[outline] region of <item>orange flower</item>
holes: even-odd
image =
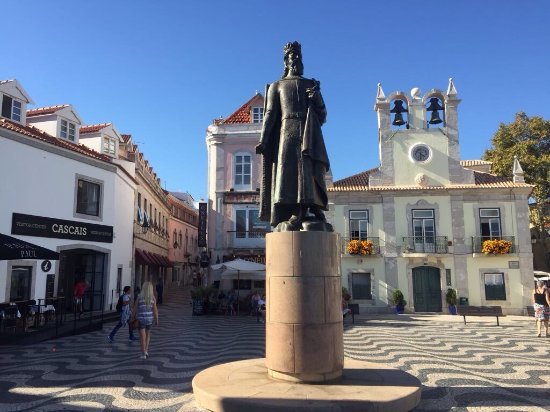
[[[486,255],[491,254],[495,255],[500,254],[509,254],[512,247],[512,242],[505,240],[494,239],[492,240],[485,240],[482,244],[482,252]]]
[[[369,255],[373,254],[373,242],[370,240],[350,240],[347,245],[347,251],[349,254],[360,255]]]

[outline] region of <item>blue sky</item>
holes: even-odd
[[[324,133],[335,180],[378,166],[377,122],[373,109],[377,82],[381,82],[385,93],[419,87],[423,93],[433,88],[447,89],[448,77],[453,77],[462,102],[459,108],[459,128],[462,159],[481,158],[500,122],[511,122],[518,111],[550,118],[550,49],[549,19],[550,1],[465,0],[460,2],[426,1],[264,1],[258,0],[206,1],[17,1],[0,3],[10,17],[1,19],[4,36],[0,66],[0,79],[17,78],[38,106],[72,103],[86,124],[113,122],[121,133],[131,133],[167,189],[189,191],[197,200],[206,197],[206,164],[205,128],[217,117],[229,115],[257,91],[263,92],[265,84],[278,79],[282,71],[282,45],[295,39],[302,43],[306,76],[319,79],[329,114]]]

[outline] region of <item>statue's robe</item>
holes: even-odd
[[[328,199],[324,177],[330,166],[320,126],[326,121],[326,110],[321,94],[317,90],[317,98],[313,100],[309,99],[306,90],[315,86],[315,80],[298,77],[287,77],[270,85],[267,92],[262,133],[260,142],[265,148],[263,159],[263,178],[260,205],[260,219],[269,222],[274,227],[290,218],[293,214],[297,214],[299,206],[316,207],[322,210],[327,210]]]

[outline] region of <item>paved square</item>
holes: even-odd
[[[168,295],[166,304],[160,306],[160,326],[153,329],[149,360],[140,360],[139,342],[128,343],[126,330],[120,329],[113,344],[107,341],[107,334],[115,324],[106,324],[104,330],[24,347],[0,347],[0,411],[50,411],[65,410],[84,411],[109,410],[200,411],[192,395],[191,380],[197,372],[214,364],[241,359],[264,357],[265,328],[252,317],[193,317],[187,291],[179,290]],[[361,315],[356,317],[354,326],[346,320],[344,342],[345,356],[391,365],[406,371],[419,378],[423,384],[422,402],[416,410],[546,411],[550,409],[550,338],[536,338],[533,319],[511,316],[502,318],[498,328],[494,318],[470,318],[465,326],[461,317],[446,315]]]

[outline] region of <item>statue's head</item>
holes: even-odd
[[[303,71],[304,69],[302,61],[302,56],[301,47],[300,43],[295,41],[291,43],[287,43],[284,47],[284,60],[285,68],[283,78],[289,75],[294,75],[299,76],[303,75]]]

